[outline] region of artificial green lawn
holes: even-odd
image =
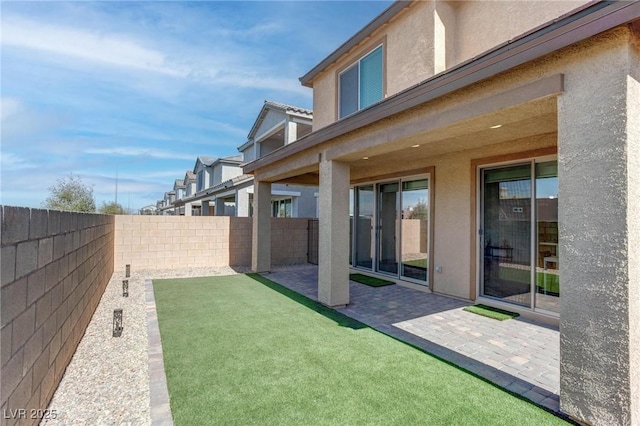
[[[480,304],[478,305],[466,306],[463,310],[494,319],[501,321],[507,320],[519,316],[519,314],[488,306]]]
[[[506,425],[528,425],[563,424],[563,420],[478,378],[265,279],[259,276],[238,275],[222,277],[167,280],[153,280],[173,418],[176,425],[239,424],[290,425],[412,424],[439,425],[457,424]]]
[[[350,274],[349,277],[350,280],[374,287],[378,287],[390,285],[394,284],[394,282],[383,279],[378,278],[369,276],[362,274],[354,273],[356,274]]]

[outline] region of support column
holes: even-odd
[[[236,191],[236,217],[249,217],[249,195],[246,188],[241,188]]]
[[[318,278],[318,297],[320,302],[329,306],[343,306],[349,303],[349,266],[348,262],[349,250],[349,197],[350,169],[347,164],[334,161],[320,161],[319,214],[319,255]]]
[[[271,183],[262,181],[254,180],[253,215],[252,252],[252,270],[255,272],[268,272],[271,268]]]
[[[209,201],[207,200],[202,200],[201,203],[201,216],[209,216]]]
[[[286,145],[291,143],[297,140],[297,124],[296,122],[289,119],[288,119],[285,125],[285,133],[284,144]]]
[[[217,216],[224,216],[225,214],[225,210],[224,199],[220,198],[216,198],[215,201],[214,215]]]
[[[559,213],[560,237],[559,246],[561,278],[560,341],[560,409],[574,418],[593,425],[621,425],[640,424],[640,73],[640,60],[631,43],[632,35],[621,30],[602,46],[580,55],[580,64],[565,74],[565,92],[558,101]]]
[[[192,216],[192,204],[190,203],[185,203],[184,207],[185,211],[185,216]]]

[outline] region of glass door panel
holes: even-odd
[[[350,219],[349,230],[349,264],[352,265],[353,263],[353,240],[354,218],[354,211],[355,207],[354,202],[354,193],[355,189],[350,187],[349,194],[349,215]]]
[[[399,184],[395,181],[394,183],[380,184],[379,189],[378,240],[379,241],[377,270],[394,274],[398,274],[397,247],[397,218],[399,191]]]
[[[558,188],[557,161],[538,163],[535,166],[536,174],[536,225],[537,229],[536,274],[536,286],[535,307],[545,310],[559,313],[560,293],[560,283],[558,243]]]
[[[402,203],[401,242],[401,275],[408,278],[427,282],[428,272],[429,193],[428,179],[402,182]]]
[[[531,178],[531,164],[483,170],[482,205],[482,219],[484,260],[481,295],[497,298],[508,302],[531,307],[531,237],[531,199],[532,195]]]
[[[356,231],[356,236],[355,240],[356,248],[356,266],[370,269],[372,268],[373,252],[374,245],[372,244],[374,232],[373,224],[374,202],[374,186],[372,185],[358,187],[356,193],[356,198],[357,222],[355,227]]]

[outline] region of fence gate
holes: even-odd
[[[308,222],[308,249],[307,253],[308,263],[318,265],[318,255],[319,223],[318,219],[310,219]]]

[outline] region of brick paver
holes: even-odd
[[[521,317],[505,321],[498,321],[461,310],[470,303],[451,298],[395,285],[375,288],[350,281],[350,305],[337,310],[376,329],[420,348],[457,365],[551,410],[559,411],[559,328]],[[306,265],[296,267],[274,268],[268,278],[317,301],[317,267]]]

